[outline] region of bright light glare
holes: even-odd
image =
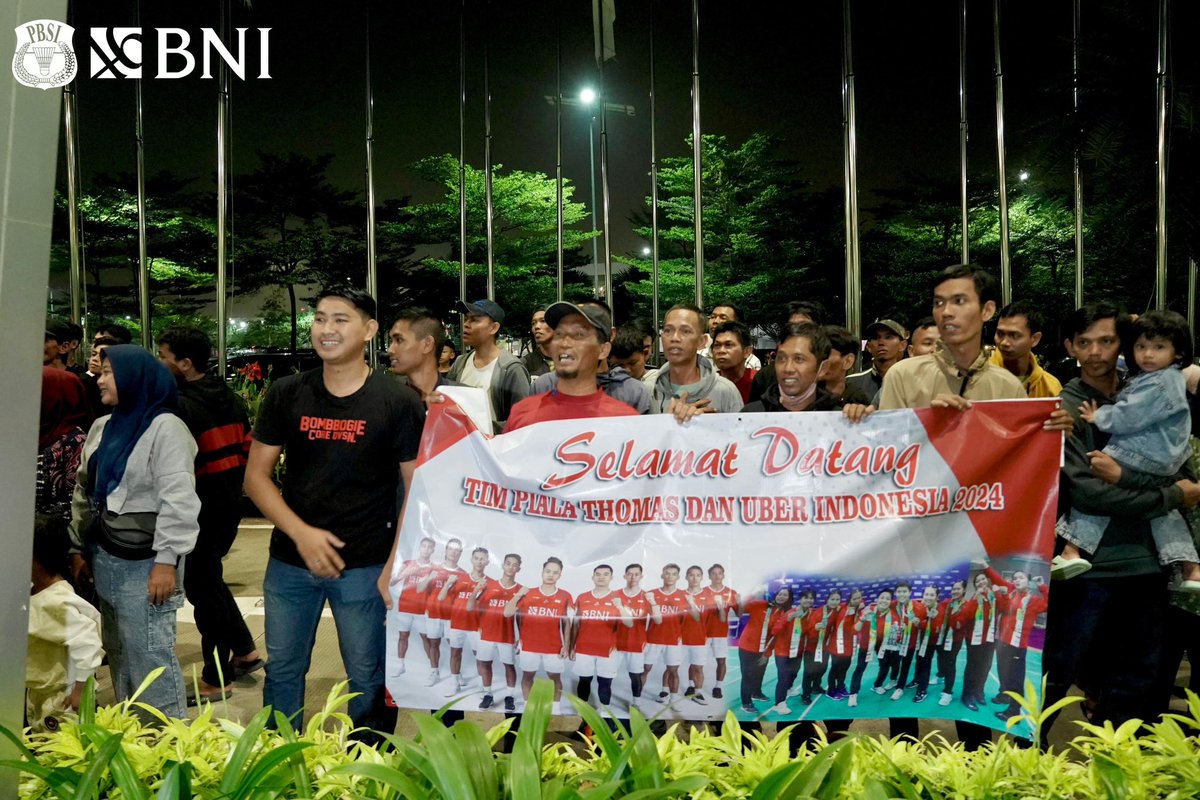
[[[1026,181],[1029,179],[1030,175],[1029,171],[1022,170],[1018,176],[1020,181]]]
[[[588,105],[592,104],[596,98],[596,94],[594,90],[590,88],[584,88],[580,93],[579,98],[581,103]]]
[[[642,251],[643,255],[650,255],[651,253],[651,248],[648,246],[644,247]]]

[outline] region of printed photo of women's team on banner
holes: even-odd
[[[673,719],[721,719],[731,709],[739,719],[770,721],[908,717],[966,720],[1002,729],[1019,708],[1005,693],[1039,685],[1062,438],[1041,428],[1056,400],[976,402],[970,410],[929,409],[880,412],[855,425],[836,413],[702,416],[682,426],[660,416],[544,422],[499,437],[484,436],[452,401],[434,406],[429,414],[392,573],[393,609],[388,618],[388,692],[398,706],[431,710],[456,700],[455,709],[519,712],[536,677],[553,680],[560,714],[575,714],[566,694],[573,694],[621,719],[635,706],[645,715]]]

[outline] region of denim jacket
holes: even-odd
[[[1191,422],[1184,377],[1178,368],[1170,367],[1150,373],[1140,373],[1131,378],[1118,396],[1115,403],[1098,409],[1094,419],[1095,427],[1112,435],[1105,451],[1119,462],[1134,469],[1160,476],[1174,475],[1191,455],[1190,442]]]

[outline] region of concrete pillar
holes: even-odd
[[[43,338],[62,89],[33,89],[18,84],[7,67],[0,77],[0,320],[4,321],[6,343],[0,350],[0,378],[4,386],[5,424],[0,425],[0,537],[4,554],[0,561],[0,641],[7,645],[0,649],[0,723],[14,732],[22,726],[32,527],[35,481],[35,464],[41,381],[40,352]],[[14,28],[33,19],[65,20],[66,0],[17,0],[0,4],[0,62],[10,66],[16,44]],[[0,797],[16,797],[16,775],[10,771],[0,772]],[[0,750],[3,758],[18,757],[6,741]],[[76,34],[75,47],[86,55],[86,42]]]

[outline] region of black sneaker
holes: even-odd
[[[752,700],[757,701],[764,702],[769,700],[762,692],[757,692],[752,695]]]
[[[504,698],[504,710],[510,712],[517,711],[517,701],[512,698],[512,695],[507,696],[509,697]]]
[[[913,702],[918,703],[922,702],[927,696],[927,691],[918,691],[913,698]]]
[[[723,699],[723,691],[721,687],[714,687],[712,690],[712,697],[715,699]]]
[[[489,693],[484,695],[479,705],[479,710],[485,710],[490,708],[494,704],[494,700],[493,695]]]
[[[690,697],[695,694],[695,690],[694,686],[688,686],[684,693],[684,697]]]
[[[665,703],[669,698],[669,693],[666,691],[661,691],[658,695],[658,699],[660,703]]]

